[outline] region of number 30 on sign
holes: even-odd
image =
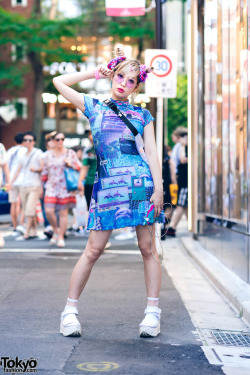
[[[153,74],[157,76],[158,77],[165,77],[169,74],[171,73],[172,67],[172,62],[170,58],[168,56],[164,55],[158,55],[154,57],[153,57],[150,63],[150,66],[153,66],[154,68]]]
[[[146,93],[151,97],[159,97],[172,98],[176,97],[177,85],[177,54],[175,50],[165,50],[153,49],[149,49],[145,51],[145,64],[148,66],[154,67],[154,71],[148,75],[148,79],[146,81]]]

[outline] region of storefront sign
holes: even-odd
[[[154,71],[148,75],[145,85],[146,89],[146,93],[151,97],[161,98],[175,98],[177,93],[177,51],[173,50],[149,49],[145,51],[145,64],[148,66],[154,67]]]
[[[137,1],[131,0],[106,0],[106,14],[109,16],[125,17],[130,16],[141,16],[145,14],[145,0],[135,0]]]

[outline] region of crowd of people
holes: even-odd
[[[10,211],[13,229],[13,236],[23,235],[23,239],[35,238],[37,234],[37,202],[41,202],[44,224],[44,233],[50,241],[51,246],[65,247],[65,234],[67,227],[69,209],[73,209],[73,226],[69,229],[73,232],[81,232],[86,234],[85,228],[96,171],[96,155],[91,131],[87,129],[86,134],[89,140],[89,147],[76,146],[71,149],[64,148],[64,134],[55,131],[45,135],[46,152],[35,147],[36,137],[33,132],[17,133],[14,138],[14,145],[6,151],[4,145],[0,143],[0,186],[4,186],[9,195]],[[167,145],[164,150],[163,165],[164,206],[166,222],[162,232],[162,240],[168,236],[175,237],[176,233],[176,228],[183,215],[187,216],[188,192],[187,165],[187,128],[180,126],[172,132],[173,150]],[[67,192],[64,170],[66,166],[79,170],[78,192]],[[125,240],[133,238],[135,233],[135,228],[125,228],[115,236],[115,240]],[[0,247],[4,246],[4,238],[0,233]]]
[[[77,195],[84,193],[83,185],[85,178],[87,182],[85,194],[88,204],[91,194],[91,183],[93,183],[94,170],[96,162],[96,158],[89,130],[87,133],[90,143],[90,147],[85,150],[80,146],[74,147],[71,149],[64,147],[64,140],[65,138],[63,133],[53,132],[46,134],[45,139],[46,151],[44,152],[35,146],[36,142],[36,137],[33,132],[29,131],[24,133],[19,133],[15,135],[14,140],[15,145],[6,151],[4,145],[0,143],[0,187],[8,192],[8,197],[10,205],[10,212],[13,229],[13,237],[21,236],[25,240],[37,237],[37,221],[39,203],[41,205],[44,224],[45,225],[44,232],[50,241],[50,245],[56,245],[59,247],[65,247],[65,234],[67,227],[69,209],[75,209],[77,205]],[[65,167],[71,168],[79,172],[79,191],[68,191],[66,186]],[[0,241],[0,246],[4,247],[4,240],[1,234]],[[84,211],[85,217],[88,211]],[[91,158],[92,163],[88,162]]]

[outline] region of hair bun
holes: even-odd
[[[115,56],[118,56],[116,57],[120,56],[124,56],[124,52],[122,48],[122,46],[118,46],[115,51]]]
[[[149,73],[153,72],[154,68],[155,67],[147,67],[147,71],[146,69],[147,73]]]

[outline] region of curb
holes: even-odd
[[[188,254],[199,266],[205,273],[214,284],[220,291],[232,304],[239,312],[240,316],[246,320],[249,325],[250,323],[250,285],[245,282],[222,263],[214,256],[206,250],[202,246],[199,241],[195,240],[188,236],[179,237],[183,246]]]

